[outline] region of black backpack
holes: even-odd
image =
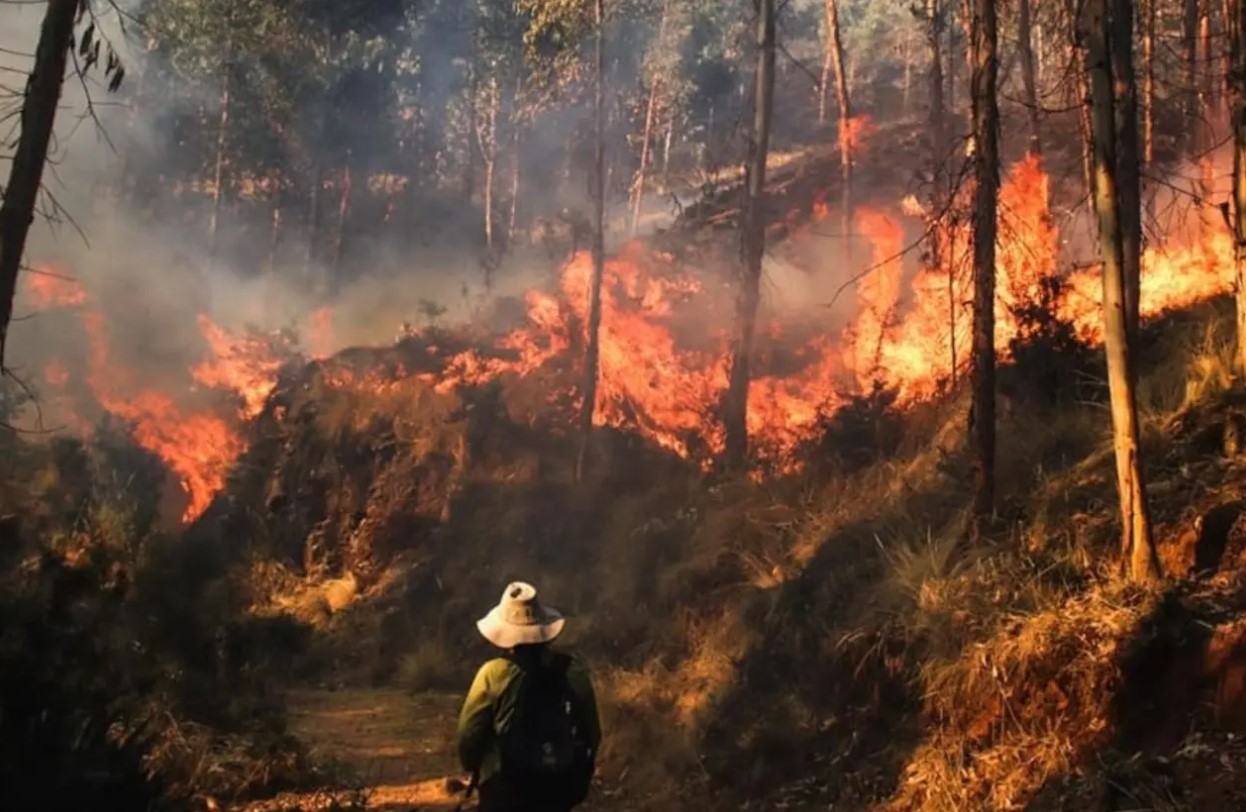
[[[567,673],[572,661],[567,654],[555,654],[551,663],[544,665],[509,659],[523,672],[515,678],[513,687],[516,692],[513,715],[500,737],[501,775],[520,797],[527,801],[565,805],[577,805],[587,796],[594,769],[594,753],[585,739],[578,700],[569,683]]]

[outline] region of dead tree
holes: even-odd
[[[1112,20],[1108,13],[1109,0],[1087,0],[1085,22],[1086,64],[1091,83],[1095,193],[1103,276],[1104,343],[1107,360],[1113,435],[1122,526],[1122,554],[1132,580],[1145,581],[1158,577],[1159,567],[1151,535],[1140,455],[1140,440],[1127,313],[1122,219],[1119,212],[1123,202],[1118,190],[1117,125],[1115,111],[1112,46],[1112,26],[1132,26],[1132,18]]]
[[[750,137],[745,209],[742,224],[743,275],[737,299],[737,327],[732,349],[728,391],[723,405],[726,463],[730,470],[742,469],[747,459],[747,418],[750,377],[750,361],[760,296],[760,285],[765,244],[764,211],[766,171],[772,117],[775,62],[775,0],[758,0],[756,41],[757,57],[754,97],[754,120]]]
[[[995,469],[995,357],[994,330],[996,222],[999,180],[999,119],[997,95],[998,63],[997,13],[995,0],[975,0],[972,24],[972,45],[973,65],[971,101],[974,127],[975,202],[973,244],[974,293],[973,308],[973,357],[971,443],[975,472],[973,509],[975,537],[980,537],[993,512]]]
[[[43,20],[32,71],[27,82],[20,118],[20,131],[0,209],[0,369],[2,369],[17,282],[44,172],[72,40],[75,20],[79,12],[80,0],[48,0]]]

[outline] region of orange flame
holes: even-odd
[[[55,387],[63,387],[68,383],[69,377],[69,372],[66,366],[58,360],[54,360],[47,364],[43,371],[43,375],[46,382]]]
[[[242,413],[245,418],[253,418],[259,414],[276,383],[276,377],[281,361],[273,356],[267,343],[260,338],[250,336],[238,339],[229,335],[202,313],[198,318],[199,327],[214,357],[193,367],[191,373],[194,380],[204,386],[230,390],[238,393],[243,402]]]
[[[55,307],[69,307],[84,304],[87,300],[87,293],[79,282],[60,273],[46,268],[39,268],[26,274],[26,291],[28,300],[33,307],[39,310]]]
[[[210,414],[186,414],[179,409],[171,397],[153,390],[140,390],[137,395],[122,395],[122,389],[132,389],[131,372],[113,364],[109,356],[107,332],[100,313],[83,313],[82,321],[90,339],[90,366],[88,381],[101,405],[111,413],[133,424],[133,437],[137,443],[162,458],[179,480],[189,500],[182,518],[187,523],[200,516],[223,486],[227,469],[245,448],[243,442],[222,419]]]

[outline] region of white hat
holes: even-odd
[[[521,645],[547,643],[555,639],[563,629],[566,620],[556,609],[542,606],[537,599],[536,589],[526,582],[513,582],[507,586],[498,604],[483,618],[477,622],[477,628],[488,641],[499,648],[508,649]]]

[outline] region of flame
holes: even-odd
[[[308,356],[315,360],[323,359],[331,355],[334,347],[334,320],[332,307],[324,306],[312,311],[308,316],[304,326],[304,333]]]
[[[70,307],[83,304],[87,301],[87,293],[79,282],[49,268],[37,268],[26,274],[26,294],[31,306],[39,311],[53,307]]]
[[[187,523],[200,516],[223,486],[227,470],[244,450],[244,443],[223,419],[208,413],[184,413],[169,395],[150,389],[138,389],[137,394],[124,394],[134,391],[133,373],[113,363],[109,355],[109,341],[102,315],[94,311],[82,314],[82,321],[90,340],[88,382],[101,405],[112,414],[133,424],[133,437],[138,444],[159,456],[177,477],[189,500],[181,520]]]
[[[58,360],[53,360],[46,365],[43,371],[43,376],[46,382],[51,385],[57,387],[63,387],[69,382],[69,372],[67,367],[63,363]]]
[[[937,216],[914,199],[889,212],[865,207],[855,211],[855,229],[871,244],[871,267],[856,284],[857,316],[842,332],[763,319],[758,325],[747,427],[761,469],[792,471],[795,450],[814,437],[823,418],[854,392],[868,391],[877,383],[895,391],[900,406],[940,395],[969,356],[971,231],[964,220]],[[725,444],[718,411],[726,390],[732,316],[721,289],[636,240],[604,263],[595,424],[634,431],[657,446],[708,468]],[[91,340],[88,382],[102,407],[133,424],[135,440],[163,458],[188,495],[187,522],[201,514],[224,483],[227,470],[246,448],[238,428],[261,411],[274,385],[280,358],[271,341],[255,335],[232,336],[205,316],[198,319],[210,356],[190,369],[191,381],[237,393],[242,407],[229,415],[187,409],[177,397],[141,387],[134,374],[112,361],[104,322],[80,287],[55,276],[30,275],[29,300],[43,306],[76,306]],[[468,349],[443,352],[425,331],[423,349],[433,364],[419,363],[419,369],[356,370],[329,360],[322,368],[326,386],[382,394],[413,378],[442,392],[551,371],[548,404],[574,404],[582,383],[592,259],[583,251],[564,264],[557,289],[528,291],[526,322],[516,330]],[[1102,341],[1099,270],[1061,271],[1057,260],[1060,235],[1048,212],[1049,182],[1037,157],[1028,156],[1008,169],[1001,186],[997,240],[996,344],[1003,361],[1014,338],[1025,338],[1024,308],[1041,301],[1088,342]],[[1142,314],[1149,318],[1232,289],[1232,237],[1225,229],[1203,229],[1188,243],[1174,239],[1147,249],[1142,258]],[[903,258],[906,218],[938,231],[940,257],[907,275]],[[326,307],[309,314],[303,329],[310,357],[326,359],[333,345],[333,312]],[[822,195],[811,207],[815,222],[831,214]],[[973,190],[962,188],[950,209],[965,210]],[[49,364],[45,378],[64,382],[69,372]]]
[[[276,377],[281,361],[273,355],[267,342],[260,337],[250,336],[239,339],[232,337],[202,313],[198,318],[199,327],[214,357],[193,367],[191,373],[194,380],[203,386],[230,390],[237,393],[242,401],[242,416],[252,418],[259,414],[276,383]]]
[[[856,154],[861,150],[867,137],[874,133],[874,128],[871,117],[867,114],[860,114],[846,119],[839,129],[839,145],[841,149],[849,154]]]

